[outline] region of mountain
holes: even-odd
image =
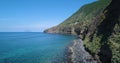
[[[44,32],[49,33],[54,33],[67,34],[78,35],[84,42],[84,46],[86,49],[95,59],[99,59],[102,63],[120,63],[120,6],[120,0],[101,0],[85,5],[79,10],[70,17],[67,19],[62,23],[57,26],[51,28],[44,31]]]
[[[91,23],[95,17],[102,12],[109,3],[109,0],[101,0],[85,5],[81,8],[75,13],[70,17],[67,19],[62,23],[57,26],[51,28],[44,31],[44,32],[51,33],[56,33],[67,34],[65,33],[70,34],[75,34],[76,36],[77,32],[79,32],[78,28],[83,27],[81,29],[85,28],[88,24],[89,26],[90,21]],[[82,26],[79,26],[80,25]]]

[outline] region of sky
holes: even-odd
[[[55,26],[59,24],[69,17],[78,10],[80,9],[80,7],[86,4],[96,1],[97,0],[0,0],[0,32],[40,32],[48,28]]]

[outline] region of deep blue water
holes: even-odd
[[[32,33],[28,32],[29,33],[22,32],[1,32],[0,35],[0,63],[52,63],[58,61],[58,62],[60,61],[64,61],[65,56],[64,52],[65,54],[65,49],[70,43],[71,42],[75,39],[75,36],[65,35],[53,34],[49,34],[34,32],[30,32]]]

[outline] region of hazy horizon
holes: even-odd
[[[51,27],[57,25],[62,22],[69,17],[79,9],[82,5],[90,3],[95,1],[97,0],[84,0],[86,1],[82,0],[58,0],[60,1],[52,0],[0,0],[0,32],[42,32],[43,30]]]

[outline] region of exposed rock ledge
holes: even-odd
[[[83,43],[81,39],[76,39],[78,40],[74,40],[73,44],[71,44],[68,48],[68,53],[69,51],[68,58],[69,63],[98,63],[85,49],[83,45]]]

